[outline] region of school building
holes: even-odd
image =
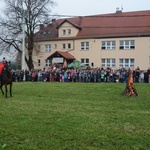
[[[65,67],[75,59],[89,66],[94,68],[101,67],[110,67],[115,69],[124,67],[127,68],[135,68],[139,66],[141,70],[147,70],[150,65],[150,10],[145,11],[125,12],[118,10],[114,13],[110,14],[106,14],[87,16],[76,17],[72,18],[54,19],[52,21],[49,25],[46,26],[40,25],[39,31],[35,35],[34,41],[35,43],[33,58],[34,62],[34,69],[40,69],[47,68],[53,64],[62,64],[63,67]]]

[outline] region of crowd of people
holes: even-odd
[[[114,70],[110,68],[109,67],[104,69],[103,67],[99,68],[89,68],[85,69],[80,68],[76,69],[72,68],[73,69],[62,68],[58,68],[54,66],[52,68],[41,70],[30,70],[32,71],[24,70],[26,71],[18,70],[12,70],[12,73],[13,81],[16,82],[30,81],[35,82],[95,82],[93,83],[100,82],[112,82],[116,83],[120,82],[123,83],[127,81],[129,73],[128,69],[123,68]],[[149,70],[143,71],[142,72],[138,66],[133,72],[133,76],[134,82],[149,83],[150,83],[150,68],[147,69]]]

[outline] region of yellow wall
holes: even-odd
[[[122,58],[129,58],[127,59],[134,58],[135,60],[134,65],[135,69],[138,65],[139,66],[141,70],[147,70],[150,65],[150,37],[143,37],[123,38],[117,38],[97,39],[92,39],[94,38],[88,39],[84,39],[68,40],[68,34],[67,36],[66,34],[67,40],[63,39],[55,41],[39,42],[35,44],[40,45],[40,53],[38,53],[38,56],[35,52],[33,57],[35,64],[35,69],[41,69],[45,67],[45,59],[49,56],[56,51],[67,51],[74,56],[77,60],[81,61],[82,58],[89,58],[89,65],[91,66],[92,61],[94,63],[94,67],[101,67],[101,59],[104,58],[115,58],[116,60],[116,66],[114,69],[119,67],[119,59]],[[59,37],[64,37],[62,34],[62,30],[65,29],[71,29],[71,33],[70,37],[74,37],[78,34],[78,29],[73,26],[67,22],[66,21],[59,29]],[[120,50],[119,47],[120,45],[119,41],[121,40],[135,40],[135,49],[125,50]],[[101,47],[101,42],[104,41],[116,41],[116,49],[112,50],[102,50]],[[89,42],[89,50],[81,50],[81,42]],[[49,52],[45,52],[45,44],[51,44],[51,51]],[[62,44],[66,44],[66,46],[69,42],[71,44],[71,48],[69,49],[62,49]],[[37,63],[36,63],[39,58],[41,61],[41,66],[37,68]],[[55,44],[57,44],[57,48],[53,48]]]
[[[61,37],[65,37],[76,36],[79,30],[80,29],[75,28],[74,26],[67,22],[66,22],[63,24],[62,25],[59,29],[58,36]],[[66,30],[67,32],[67,29],[71,29],[71,35],[68,35],[66,32],[66,35],[64,35],[62,34],[62,30]]]

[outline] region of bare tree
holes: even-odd
[[[33,61],[33,56],[34,38],[34,34],[37,30],[37,27],[41,24],[46,24],[50,22],[51,21],[50,12],[51,14],[51,9],[55,4],[56,3],[52,0],[4,0],[6,5],[6,7],[4,11],[4,16],[0,18],[0,50],[6,50],[5,47],[12,46],[19,52],[22,53],[22,49],[21,47],[23,39],[22,33],[23,27],[24,24],[25,28],[25,34],[26,40],[25,44],[27,52],[27,54],[25,58],[27,65],[30,70],[34,68]]]

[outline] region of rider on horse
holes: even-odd
[[[11,65],[10,67],[11,63],[6,61],[4,57],[3,60],[3,61],[4,62],[0,63],[0,89],[3,95],[4,95],[4,91],[3,91],[2,87],[5,86],[5,95],[7,99],[7,93],[8,89],[7,91],[7,85],[10,85],[10,95],[12,98],[12,82],[11,69]]]
[[[0,63],[0,83],[1,81],[1,75],[4,68],[5,64],[7,64],[7,61],[6,61],[4,56],[2,63]]]

